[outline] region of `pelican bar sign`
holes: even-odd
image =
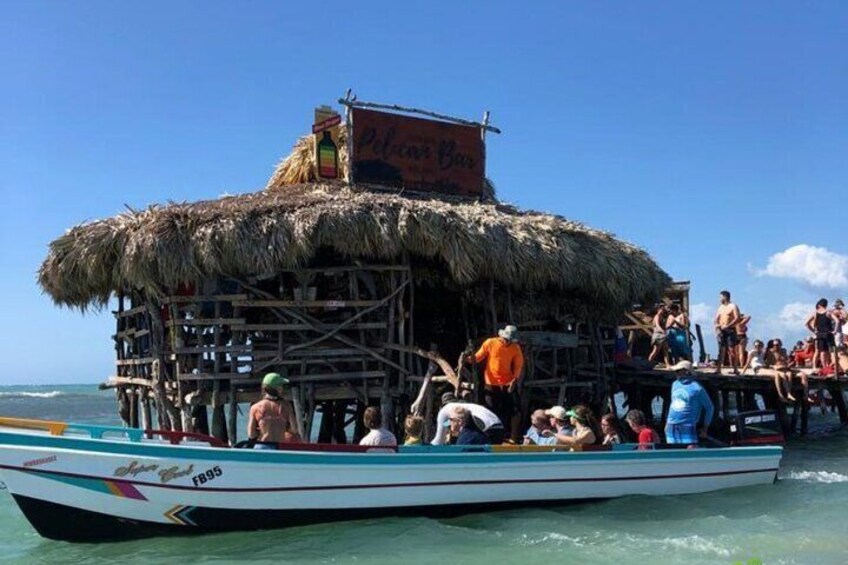
[[[410,190],[470,196],[478,196],[482,193],[484,172],[484,151],[481,130],[477,127],[424,119],[354,107],[352,111],[353,182],[401,188]]]

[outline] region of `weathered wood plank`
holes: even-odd
[[[211,380],[209,381],[219,380],[246,378],[247,374],[245,373],[182,373],[178,374],[178,379],[183,381],[194,380]]]
[[[291,300],[239,300],[233,302],[233,306],[248,307],[278,308],[281,307],[332,308],[366,307],[379,305],[383,302],[379,300],[305,300],[301,301]]]
[[[113,311],[113,315],[117,318],[124,318],[136,315],[147,312],[147,306],[140,306],[122,311]]]
[[[150,364],[157,359],[154,357],[144,357],[146,358],[126,359],[120,360],[116,360],[116,366],[134,366]]]
[[[235,326],[236,325],[242,325],[246,322],[244,318],[209,318],[207,319],[201,318],[199,319],[180,319],[170,320],[166,323],[168,327],[181,326],[202,326],[225,325]]]
[[[193,296],[169,296],[162,299],[162,304],[190,303],[193,302],[207,302],[244,300],[249,298],[247,294],[229,294],[227,295]]]
[[[241,324],[239,325],[233,325],[232,329],[238,331],[309,331],[317,330],[320,331],[328,331],[333,329],[339,325],[328,324],[319,324],[312,326],[305,324]],[[366,322],[368,323],[349,324],[343,329],[360,330],[387,329],[387,322]]]
[[[219,346],[209,345],[211,346],[183,347],[176,348],[172,351],[177,354],[193,354],[216,353],[233,353],[250,354],[253,350],[251,345]]]

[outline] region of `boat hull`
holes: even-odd
[[[153,535],[278,528],[314,523],[394,515],[452,515],[514,506],[532,506],[634,495],[678,495],[770,483],[775,480],[782,451],[780,447],[674,450],[622,450],[590,452],[486,449],[470,452],[457,448],[401,448],[400,452],[275,451],[173,446],[156,442],[135,443],[0,432],[0,474],[31,524],[45,537],[73,541],[99,541]]]

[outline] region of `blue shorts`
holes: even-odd
[[[672,424],[670,423],[666,425],[665,432],[667,444],[681,444],[686,445],[699,443],[697,431],[695,426],[691,424]]]

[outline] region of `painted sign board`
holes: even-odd
[[[354,107],[352,111],[352,161],[354,182],[418,191],[443,193],[467,196],[479,196],[482,192],[485,166],[483,141],[479,127],[432,120]]]
[[[314,135],[315,151],[315,170],[318,177],[324,179],[336,179],[340,176],[338,151],[339,143],[339,125],[341,121],[341,116],[331,108],[326,106],[322,106],[315,109],[315,117],[312,129]]]

